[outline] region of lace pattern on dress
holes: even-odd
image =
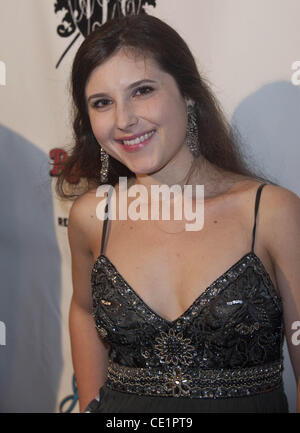
[[[154,312],[127,283],[107,257],[101,254],[93,266],[91,277],[93,301],[93,314],[98,332],[102,339],[110,345],[110,363],[107,386],[126,392],[133,392],[143,395],[164,395],[183,396],[203,398],[208,395],[212,398],[249,395],[273,389],[281,385],[283,329],[282,310],[282,303],[263,264],[252,250],[244,256],[206,289],[180,317],[173,321],[164,319]],[[140,378],[139,382],[132,381],[134,375]],[[133,371],[133,376],[128,374]]]

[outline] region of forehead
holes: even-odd
[[[150,54],[144,54],[128,48],[123,48],[114,54],[101,65],[95,68],[92,72],[87,82],[86,87],[87,92],[92,91],[97,86],[106,87],[123,86],[125,87],[132,82],[144,79],[150,78],[161,82],[165,80],[169,74],[164,72]]]

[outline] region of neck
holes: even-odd
[[[182,189],[186,184],[193,185],[202,185],[206,183],[207,177],[207,165],[206,160],[202,159],[200,162],[199,157],[196,163],[192,157],[185,166],[175,170],[175,168],[170,167],[163,169],[158,172],[151,174],[136,174],[135,178],[130,179],[128,186],[137,185],[141,185],[145,186],[149,191],[152,185],[167,185],[170,187],[174,185],[180,185]]]

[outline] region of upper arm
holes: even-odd
[[[87,195],[85,195],[80,197],[73,203],[69,213],[68,226],[68,237],[71,254],[71,266],[72,272],[73,294],[72,300],[81,308],[90,313],[92,312],[92,296],[90,276],[94,261],[94,259],[90,243],[91,237],[91,233],[93,226],[91,223],[91,216],[94,216],[94,209],[91,209],[90,201]],[[98,229],[102,222],[98,219]]]
[[[300,381],[300,334],[296,331],[300,322],[300,200],[298,196],[292,192],[284,188],[269,185],[271,186],[264,187],[270,191],[265,191],[266,204],[265,223],[266,246],[271,256],[274,266],[276,280],[283,304],[283,309],[286,338],[291,360],[297,380]]]

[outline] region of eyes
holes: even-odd
[[[154,90],[153,87],[149,86],[142,86],[138,88],[137,88],[135,92],[136,95],[139,91],[140,93],[141,94],[145,94],[150,93]]]
[[[133,96],[141,96],[149,94],[153,92],[154,90],[154,88],[150,86],[140,86],[142,87],[138,87],[133,93]],[[93,108],[102,108],[111,105],[112,101],[110,99],[100,98],[102,99],[97,99],[94,101],[91,104]]]

